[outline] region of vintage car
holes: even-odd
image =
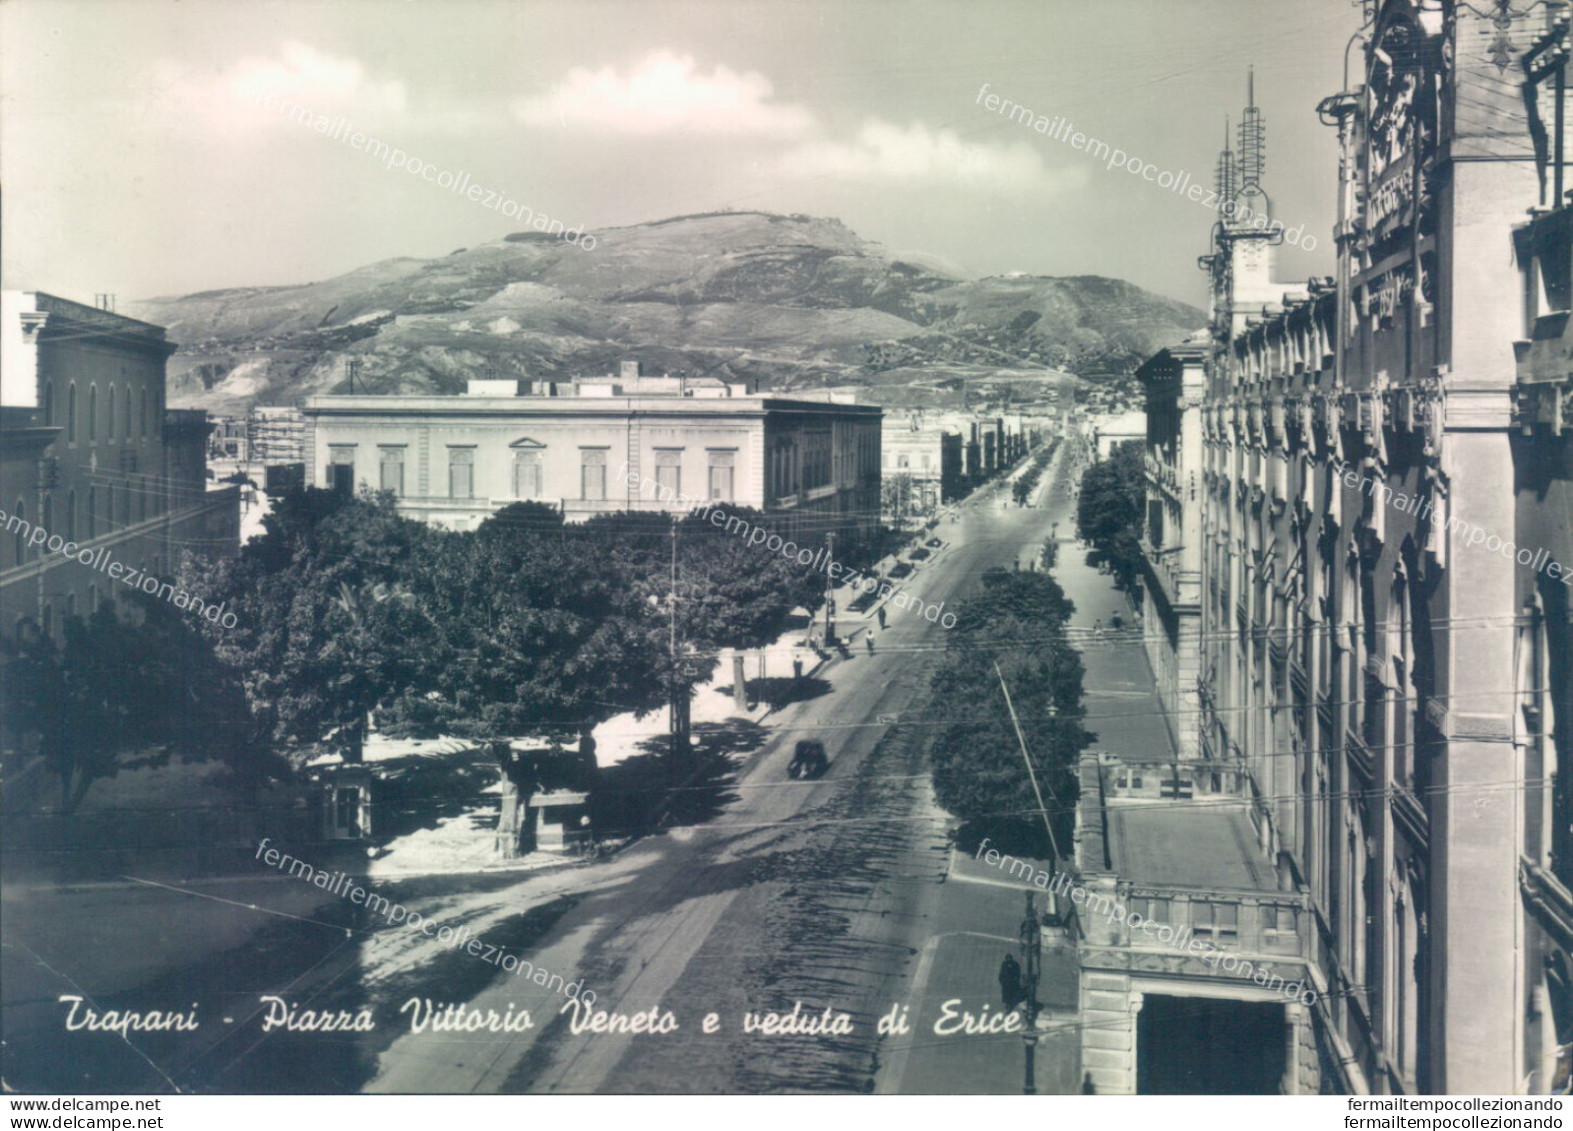
[[[789,776],[795,779],[805,779],[816,778],[824,774],[828,768],[828,760],[823,744],[817,740],[800,740],[796,745],[793,757],[788,770]]]

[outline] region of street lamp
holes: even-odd
[[[1024,1029],[1024,1062],[1023,1095],[1036,1095],[1035,1078],[1035,1051],[1037,1040],[1036,1024],[1039,1007],[1037,997],[1041,968],[1041,926],[1036,912],[1033,893],[1025,892],[1025,915],[1020,928],[1020,941],[1022,974]]]

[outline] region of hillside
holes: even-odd
[[[784,390],[832,385],[883,389],[898,401],[926,386],[955,393],[1000,370],[1067,370],[1091,377],[1128,371],[1152,350],[1204,325],[1203,312],[1113,278],[1012,276],[974,279],[930,256],[896,257],[831,219],[723,212],[596,232],[599,244],[590,252],[526,231],[437,259],[390,259],[320,283],[207,292],[131,303],[127,313],[166,326],[181,349],[170,361],[170,404],[233,414],[255,404],[292,403],[304,395],[344,391],[353,358],[357,390],[375,393],[457,392],[469,376],[490,374],[560,379],[609,373],[623,357],[638,356],[647,371],[709,375]]]

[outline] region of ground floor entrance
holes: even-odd
[[[1139,1094],[1279,1094],[1287,1060],[1287,1024],[1282,1004],[1146,994],[1137,1019],[1137,1090]]]

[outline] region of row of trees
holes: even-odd
[[[444,531],[397,515],[391,496],[344,497],[310,488],[280,498],[260,537],[217,564],[189,558],[181,565],[181,585],[209,602],[226,602],[237,623],[227,630],[147,599],[141,625],[126,625],[109,612],[68,624],[63,650],[40,638],[10,645],[5,682],[13,728],[31,732],[63,777],[68,808],[130,748],[225,758],[255,779],[279,772],[279,754],[298,764],[327,745],[358,761],[370,718],[389,734],[412,737],[456,736],[489,743],[506,766],[506,738],[532,734],[586,740],[594,726],[623,711],[645,713],[676,703],[681,720],[693,687],[712,676],[721,649],[759,647],[780,636],[798,605],[813,610],[822,598],[822,580],[806,568],[693,517],[676,523],[660,514],[608,514],[571,526],[554,509],[533,503],[512,504],[471,532]],[[750,523],[764,517],[738,509]]]
[[[1013,499],[1018,506],[1024,506],[1035,491],[1043,473],[1059,444],[1059,437],[1054,437],[1034,455],[1032,465],[1013,483]]]
[[[947,656],[933,676],[927,718],[930,758],[936,799],[948,812],[969,822],[968,836],[986,832],[998,843],[1027,845],[1045,855],[1050,847],[1022,746],[1030,759],[1061,852],[1070,846],[1078,788],[1075,766],[1081,751],[1095,739],[1082,725],[1083,666],[1078,652],[1066,641],[1065,627],[1075,608],[1050,574],[993,570],[983,574],[981,592],[957,609],[958,623],[948,636]]]
[[[1118,586],[1126,592],[1135,592],[1142,569],[1141,533],[1145,509],[1144,444],[1133,439],[1115,446],[1108,459],[1090,464],[1082,474],[1077,510],[1078,536],[1093,548],[1093,562],[1108,566]]]

